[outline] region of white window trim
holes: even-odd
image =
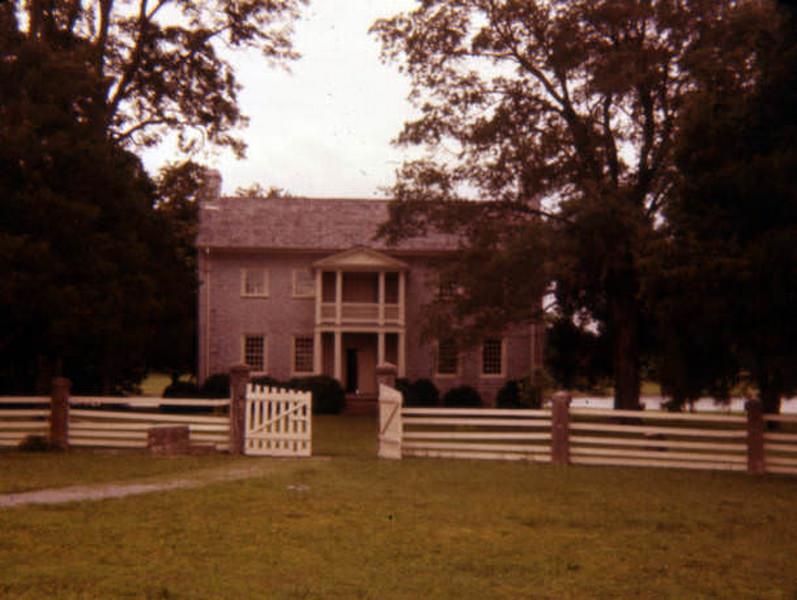
[[[316,281],[312,269],[292,269],[292,298],[315,298],[315,293]],[[301,272],[306,272],[310,273],[311,278],[312,282],[312,292],[308,294],[302,294],[297,291],[297,275]]]
[[[296,335],[292,336],[291,359],[291,376],[306,376],[315,374],[314,367],[311,367],[311,371],[298,371],[296,368],[296,344],[297,338],[308,338],[313,340],[313,366],[315,363],[315,354],[318,350],[315,346],[315,339],[314,335],[311,334],[307,335]]]
[[[252,370],[249,374],[254,376],[261,375],[266,375],[268,372],[269,359],[268,342],[269,336],[263,333],[248,333],[244,333],[241,337],[241,363],[248,365],[246,358],[246,337],[263,337],[263,370]]]
[[[434,377],[437,379],[453,379],[461,376],[461,372],[463,360],[463,353],[460,351],[457,352],[457,365],[455,373],[439,373],[439,340],[436,340],[434,346]]]
[[[501,337],[501,373],[484,373],[484,342],[482,342],[479,354],[479,365],[480,377],[484,379],[499,379],[506,378],[507,366],[507,341],[506,337]],[[496,339],[496,337],[491,337],[487,339]]]
[[[240,273],[241,297],[248,298],[268,298],[270,295],[270,270],[266,268],[241,268]],[[263,273],[264,289],[263,293],[247,293],[246,286],[247,272],[261,271]]]

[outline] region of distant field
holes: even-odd
[[[390,461],[376,459],[375,421],[361,417],[316,417],[315,453],[331,457],[323,461],[272,460],[274,468],[264,476],[197,489],[51,507],[0,510],[0,598],[371,598],[375,599],[610,598],[794,598],[797,593],[797,479],[649,469],[589,468],[425,459]],[[27,473],[38,473],[35,487],[78,481],[104,480],[116,470],[121,479],[191,473],[200,467],[268,460],[219,457],[155,460],[132,454],[80,455],[71,466],[69,456],[0,454],[0,481],[7,491]]]

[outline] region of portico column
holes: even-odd
[[[400,332],[397,334],[398,338],[398,377],[406,377],[406,335],[404,332]]]
[[[314,336],[313,361],[313,370],[315,375],[319,375],[322,374],[323,357],[322,356],[322,332],[316,329]]]
[[[378,347],[377,366],[384,365],[385,363],[385,331],[378,331]]]
[[[406,271],[399,271],[399,288],[398,292],[399,314],[399,322],[403,325],[405,322],[405,311],[406,301],[405,297],[406,279]],[[400,373],[400,377],[404,375]]]
[[[384,324],[385,296],[385,271],[379,271],[378,278],[378,321],[380,325]],[[380,359],[380,362],[377,364],[382,364]]]
[[[342,321],[342,299],[343,277],[342,271],[339,268],[336,272],[336,317],[336,324],[340,325]]]
[[[334,378],[343,384],[342,377],[342,334],[339,330],[334,332]]]
[[[322,320],[323,285],[322,272],[322,268],[317,268],[315,276],[315,304],[316,324],[320,324]]]

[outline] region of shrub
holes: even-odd
[[[62,450],[58,446],[54,445],[46,436],[38,435],[28,435],[19,443],[18,448],[20,451],[29,452],[49,452]]]
[[[339,382],[333,378],[323,375],[291,379],[288,383],[288,387],[299,390],[310,391],[312,394],[312,410],[313,414],[340,414],[345,407],[345,393]]]
[[[217,373],[209,376],[200,388],[200,392],[203,397],[210,398],[227,398],[230,394],[230,375],[227,373]]]
[[[251,378],[250,383],[258,386],[262,386],[276,388],[288,388],[290,387],[288,382],[281,381],[268,375]]]
[[[414,391],[411,380],[407,378],[398,378],[396,380],[395,389],[402,393],[402,402],[404,406],[415,406]]]
[[[517,380],[508,380],[497,393],[496,400],[496,404],[497,408],[518,408],[522,406],[520,402],[520,382]]]
[[[194,382],[179,380],[170,384],[163,390],[162,395],[163,398],[198,398],[202,396],[200,389]]]
[[[467,385],[462,385],[451,389],[446,392],[443,397],[442,402],[445,407],[454,408],[459,407],[463,408],[480,407],[482,404],[482,399],[478,391],[472,387]]]
[[[405,406],[428,407],[439,406],[440,396],[439,391],[435,385],[431,380],[422,378],[415,381],[411,386],[411,397],[414,404],[404,403]]]
[[[496,399],[497,408],[542,408],[545,394],[550,391],[554,383],[549,374],[544,369],[537,369],[534,373],[534,377],[528,376],[521,379],[507,381],[497,394]]]

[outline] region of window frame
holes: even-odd
[[[312,335],[293,335],[292,340],[291,367],[292,376],[306,376],[315,374],[315,354],[316,350],[315,345],[315,337]],[[309,371],[299,371],[297,368],[297,339],[308,339],[311,343],[311,366]]]
[[[294,268],[292,271],[292,298],[315,298],[316,294],[316,278],[315,274],[311,268]],[[297,275],[301,272],[307,272],[310,276],[312,292],[305,294],[299,292],[297,284]]]
[[[268,373],[268,336],[263,333],[243,333],[241,340],[241,351],[242,363],[247,365],[250,369],[252,374],[262,375]],[[255,338],[260,338],[262,341],[262,369],[257,369],[247,361],[247,340]]]
[[[440,347],[441,341],[450,341],[448,340],[438,340],[435,342],[434,353],[434,364],[435,378],[445,379],[446,378],[455,378],[461,376],[462,357],[462,353],[458,348],[455,340],[452,339],[451,342],[454,346],[456,361],[456,367],[454,372],[440,372]]]
[[[490,337],[483,340],[481,345],[480,354],[480,378],[493,378],[497,379],[506,377],[507,367],[507,345],[506,338],[502,336],[503,337]],[[485,372],[485,346],[487,342],[498,341],[500,344],[500,372],[496,373],[490,372]]]
[[[241,288],[240,290],[242,298],[266,298],[270,297],[270,270],[267,268],[257,268],[241,267]],[[261,292],[255,292],[253,293],[247,292],[247,281],[250,273],[258,272],[258,271],[262,273],[264,290]]]

